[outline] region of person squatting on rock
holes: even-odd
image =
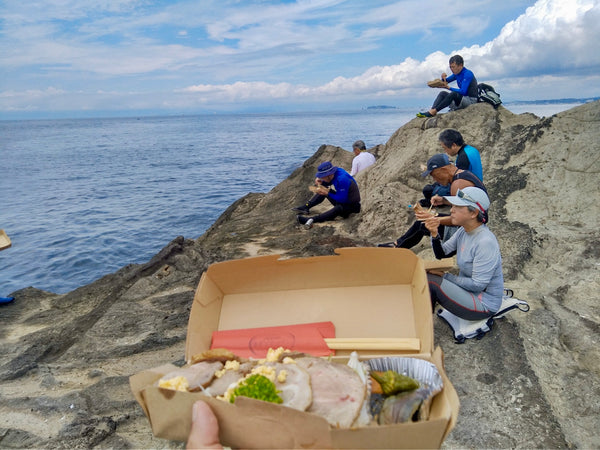
[[[478,102],[478,84],[473,72],[464,67],[464,61],[461,55],[454,55],[449,60],[449,66],[453,74],[449,76],[445,73],[441,73],[441,80],[444,82],[441,87],[449,90],[450,92],[443,91],[438,94],[431,108],[427,111],[417,113],[417,117],[433,117],[444,108],[448,107],[452,110],[461,109]],[[449,87],[449,83],[457,81],[458,88],[453,87]]]
[[[327,161],[319,164],[316,176],[315,183],[317,187],[314,195],[308,202],[303,205],[293,208],[293,210],[302,213],[296,217],[299,223],[311,227],[313,223],[316,223],[333,220],[339,216],[346,218],[351,214],[360,212],[361,208],[361,201],[359,189],[357,183],[351,175],[343,169],[332,165],[331,161]],[[310,209],[324,201],[326,198],[334,207],[327,211],[315,216],[309,217],[303,214],[309,214]]]
[[[469,171],[460,169],[450,162],[447,154],[437,154],[428,159],[426,171],[422,172],[423,177],[430,175],[435,181],[441,185],[450,185],[450,193],[455,196],[458,190],[468,187],[477,187],[487,192],[481,180]],[[381,247],[412,248],[420,242],[423,237],[430,234],[428,229],[423,221],[432,215],[426,210],[415,210],[415,215],[417,219],[407,232],[405,233],[394,242],[377,245]],[[451,230],[455,231],[456,227],[452,228],[453,224],[450,215],[444,214],[439,214],[439,226],[438,233],[445,241],[449,238]],[[437,195],[431,196],[431,206],[449,205],[450,204],[444,197]]]
[[[466,145],[460,132],[453,129],[446,129],[440,133],[438,139],[443,150],[451,157],[455,158],[455,166],[461,169],[470,171],[483,182],[483,178],[481,158],[478,150],[470,145]],[[425,186],[423,190],[424,199],[420,200],[420,204],[425,207],[431,206],[430,200],[433,195],[445,196],[450,195],[450,185],[443,186],[435,182]]]
[[[354,177],[358,173],[374,164],[376,160],[374,155],[366,151],[365,143],[361,140],[357,140],[352,146],[353,152],[355,156],[353,159],[352,164],[350,175]]]
[[[427,276],[432,304],[432,308],[438,303],[453,314],[467,320],[480,320],[491,316],[498,311],[502,303],[503,287],[502,259],[498,242],[495,236],[485,224],[490,202],[486,192],[476,187],[468,187],[456,190],[456,195],[444,197],[452,204],[451,211],[452,224],[460,227],[447,242],[443,242],[438,231],[440,218],[431,216],[424,223],[430,233],[432,246],[436,258],[440,259],[456,255],[459,274],[446,273],[436,270],[430,270]]]

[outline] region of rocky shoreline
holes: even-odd
[[[182,365],[188,314],[200,274],[213,262],[256,255],[279,254],[286,258],[330,254],[338,247],[370,246],[397,238],[413,220],[406,205],[418,199],[423,183],[418,166],[439,150],[437,136],[443,128],[456,128],[482,155],[485,181],[491,196],[490,227],[499,238],[503,256],[506,285],[531,305],[530,313],[512,312],[498,321],[484,338],[457,345],[447,325],[435,317],[435,341],[445,352],[445,368],[462,401],[458,422],[442,448],[597,448],[600,441],[600,352],[598,348],[600,316],[597,309],[599,287],[598,174],[600,170],[600,102],[591,102],[545,119],[528,114],[515,115],[501,106],[497,111],[484,103],[429,119],[415,119],[399,129],[386,144],[373,149],[378,163],[357,176],[363,199],[363,213],[306,230],[296,224],[290,207],[304,201],[317,164],[326,159],[349,169],[353,153],[327,144],[269,193],[251,193],[232,204],[210,229],[195,240],[177,237],[146,264],[129,266],[62,296],[28,287],[15,293],[16,301],[0,307],[0,448],[181,448],[183,444],[154,438],[147,421],[128,388],[129,375],[168,362]],[[422,257],[431,258],[427,240],[413,250]]]

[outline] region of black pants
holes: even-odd
[[[460,104],[463,96],[457,92],[451,91],[449,92],[443,91],[439,93],[434,102],[432,108],[439,112],[441,110],[449,106],[453,101],[457,108]]]
[[[361,205],[360,202],[344,203],[339,203],[334,200],[322,195],[316,194],[309,200],[308,205],[311,208],[323,202],[327,198],[333,206],[330,210],[312,217],[315,223],[330,221],[339,216],[346,218],[353,213],[359,213],[361,209]]]
[[[424,236],[430,236],[430,233],[423,222],[417,220],[409,229],[409,230],[396,240],[396,246],[399,248],[411,248],[419,244]],[[440,225],[438,228],[438,234],[443,237],[444,234],[445,225]],[[447,215],[440,214],[440,217],[447,216]]]

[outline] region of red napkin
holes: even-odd
[[[211,348],[225,348],[242,357],[251,358],[265,358],[269,348],[276,349],[280,347],[294,351],[304,352],[314,356],[327,356],[334,353],[327,345],[323,338],[335,338],[335,328],[332,322],[313,323],[283,326],[229,330],[217,331],[213,332]]]

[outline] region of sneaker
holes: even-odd
[[[297,207],[292,208],[292,210],[301,214],[308,214],[310,208],[306,205],[302,205]]]
[[[428,118],[433,117],[433,115],[427,111],[423,112],[418,112],[416,115],[416,117],[423,118]]]
[[[304,216],[300,215],[297,215],[297,220],[299,224],[303,225],[307,222],[308,218]]]
[[[311,229],[313,226],[314,220],[313,218],[309,218],[304,225],[306,229]]]
[[[377,245],[377,247],[395,248],[397,247],[396,243],[394,242],[389,242],[385,243],[382,243]]]

